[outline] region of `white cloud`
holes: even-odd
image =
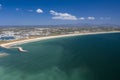
[[[80,17],[79,20],[85,20],[85,18],[84,17]]]
[[[95,20],[95,17],[88,17],[88,20]]]
[[[36,12],[39,13],[43,13],[43,10],[41,9],[37,9]]]
[[[53,16],[52,19],[56,19],[65,20],[77,20],[77,17],[67,13],[59,13],[53,10],[50,10],[50,14],[54,15]]]

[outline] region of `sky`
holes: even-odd
[[[69,24],[84,23],[101,24],[120,24],[120,0],[0,0],[0,25],[40,25],[65,24]]]

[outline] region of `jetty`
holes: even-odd
[[[13,48],[17,48],[19,50],[17,51],[23,52],[27,52],[29,51],[25,50],[21,47],[10,47]]]
[[[27,52],[29,51],[25,50],[21,47],[16,47],[8,46],[0,45],[0,47],[8,49],[11,48],[15,48],[19,50],[17,51],[23,52]]]

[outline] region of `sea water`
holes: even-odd
[[[9,49],[0,48],[0,52],[4,52],[10,55],[4,57],[0,57],[0,80],[120,80],[120,74],[119,76],[120,70],[120,33],[113,33],[109,34],[105,34],[89,35],[80,36],[68,37],[52,39],[45,40],[18,45],[29,52],[25,53],[22,53],[15,49]]]

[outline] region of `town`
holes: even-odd
[[[108,28],[108,24],[107,26],[99,25],[80,25],[82,26],[78,25],[60,25],[58,26],[19,26],[21,27],[17,26],[1,26],[0,29],[0,43],[3,43],[9,41],[7,42],[15,40],[21,40],[31,38],[43,37],[48,36],[54,36],[58,35],[73,34],[85,33],[94,32],[99,32],[114,31],[120,31],[120,26],[118,25],[113,25],[109,27]]]

